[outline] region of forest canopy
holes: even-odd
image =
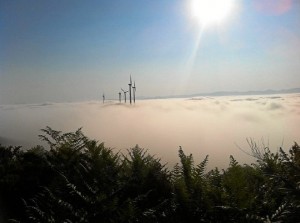
[[[172,169],[166,167],[159,158],[148,153],[146,149],[136,146],[127,150],[125,154],[116,152],[100,143],[85,136],[79,128],[76,132],[64,133],[48,128],[43,129],[40,138],[48,144],[49,148],[38,146],[25,150],[18,146],[0,146],[0,222],[297,222],[300,218],[300,148],[296,142],[287,152],[282,147],[275,154],[267,147],[260,148],[254,141],[250,141],[250,151],[257,161],[251,165],[239,163],[233,156],[229,156],[229,167],[225,169],[214,168],[210,170],[205,169],[209,160],[209,156],[204,157],[203,162],[195,163],[192,154],[186,155],[180,146],[178,151],[179,161]]]

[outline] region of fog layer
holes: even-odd
[[[229,155],[233,155],[241,163],[254,161],[250,156],[241,151],[239,147],[246,151],[250,151],[246,138],[252,138],[261,144],[263,140],[265,144],[275,150],[282,146],[288,148],[296,141],[300,142],[299,134],[300,130],[300,94],[293,94],[289,95],[216,97],[212,98],[204,97],[184,99],[142,100],[133,105],[108,101],[104,104],[96,101],[75,103],[50,103],[30,105],[0,105],[0,144],[19,144],[28,147],[38,144],[42,144],[38,137],[42,128],[49,126],[54,129],[66,132],[73,131],[83,126],[83,131],[88,137],[105,143],[106,146],[114,148],[116,152],[125,150],[138,144],[140,147],[147,148],[151,154],[155,154],[171,166],[178,162],[177,152],[180,145],[186,153],[193,153],[196,161],[201,161],[208,153],[209,157],[209,167],[218,166],[222,168],[228,166]]]

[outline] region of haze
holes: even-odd
[[[126,149],[133,147],[137,144],[142,147],[148,149],[151,154],[155,154],[172,167],[178,160],[177,153],[180,145],[188,153],[193,153],[197,162],[201,160],[208,154],[210,158],[209,169],[215,166],[227,167],[230,155],[234,155],[239,162],[244,163],[255,162],[250,156],[241,151],[239,147],[247,152],[251,152],[245,138],[253,138],[258,144],[262,145],[262,141],[275,152],[281,145],[288,150],[295,140],[299,142],[300,122],[300,94],[290,94],[288,95],[240,96],[228,97],[216,97],[212,98],[204,97],[181,99],[141,100],[132,106],[112,101],[105,103],[94,101],[75,103],[57,103],[22,105],[0,105],[0,136],[2,140],[6,139],[7,144],[12,143],[30,146],[42,143],[38,140],[39,129],[49,126],[57,130],[68,132],[83,127],[83,131],[88,137],[104,142],[106,146],[114,148],[116,152],[120,151],[126,153]]]

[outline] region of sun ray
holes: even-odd
[[[198,32],[196,40],[192,51],[190,56],[188,60],[188,64],[191,69],[192,69],[193,65],[194,67],[195,60],[197,56],[199,50],[200,44],[205,28],[205,26],[201,26]]]
[[[183,75],[182,78],[181,82],[182,84],[182,92],[184,92],[187,90],[190,77],[192,74],[195,63],[198,53],[200,46],[201,40],[203,36],[204,31],[205,29],[203,25],[198,31],[197,35],[196,40],[192,49],[192,51],[190,55],[187,60],[186,65],[186,75]]]
[[[192,16],[193,20],[197,22],[198,24],[197,28],[198,30],[195,43],[191,53],[187,59],[186,66],[186,73],[182,80],[183,85],[182,86],[183,88],[187,88],[189,80],[191,76],[196,62],[204,32],[209,26],[218,25],[224,22],[229,15],[235,10],[236,4],[236,0],[190,0],[190,15]]]
[[[195,61],[195,60],[198,53],[201,40],[205,29],[212,25],[219,24],[225,20],[233,10],[234,8],[235,0],[191,0],[191,13],[193,17],[199,24],[200,25],[196,40],[195,45],[188,60],[187,64],[188,64],[191,70],[194,65]]]

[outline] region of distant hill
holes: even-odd
[[[18,146],[22,145],[22,147],[29,147],[31,146],[30,143],[23,141],[19,140],[15,140],[13,139],[0,136],[0,145],[5,146]]]
[[[155,99],[174,98],[186,98],[200,96],[232,96],[251,95],[260,95],[279,94],[285,94],[300,93],[300,88],[294,88],[290,89],[274,90],[270,89],[261,91],[223,91],[207,93],[203,93],[184,95],[175,95],[167,96],[147,97],[140,97],[140,99]]]
[[[7,138],[3,137],[0,136],[0,144],[3,145],[8,145],[15,144],[13,141]]]
[[[254,91],[236,92],[224,92],[226,91],[220,92],[216,92],[206,95],[217,96],[228,96],[233,95],[231,96],[238,95],[260,95],[277,94],[285,94],[296,93],[300,93],[300,88],[295,88],[291,89],[275,90],[270,90],[258,91]]]

